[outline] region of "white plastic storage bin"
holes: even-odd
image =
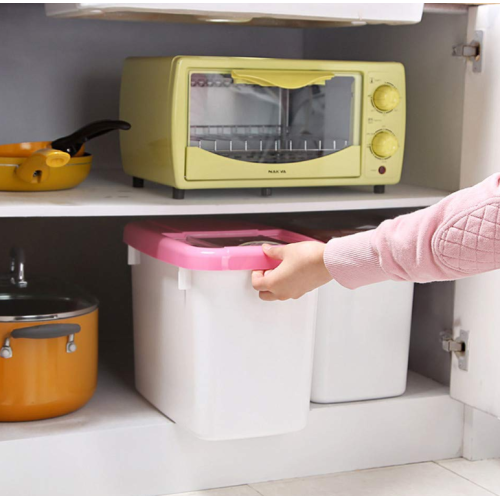
[[[251,285],[251,269],[272,269],[280,263],[266,257],[261,250],[261,242],[284,243],[308,240],[303,236],[281,230],[205,231],[173,232],[167,221],[132,223],[125,228],[125,241],[129,246],[129,261],[132,266],[136,386],[140,393],[169,418],[201,438],[211,440],[236,439],[287,433],[300,430],[306,426],[309,411],[317,293],[310,293],[296,301],[263,302]]]
[[[388,281],[352,290],[347,289],[333,281],[319,289],[315,353],[311,401],[317,403],[333,403],[366,400],[399,396],[406,391],[414,283]],[[309,235],[326,242],[333,237],[341,237],[359,231],[304,231]]]

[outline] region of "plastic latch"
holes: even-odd
[[[178,273],[178,289],[181,290],[189,290],[191,287],[191,276],[192,278],[191,270],[183,268],[179,268]]]
[[[128,265],[139,265],[141,261],[140,254],[140,252],[134,248],[130,246],[128,246]]]

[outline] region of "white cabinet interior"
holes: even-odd
[[[466,40],[467,16],[462,14],[445,15],[439,14],[426,14],[418,25],[402,27],[377,26],[350,30],[305,30],[304,57],[318,59],[335,59],[398,60],[405,65],[408,95],[405,158],[402,179],[405,183],[454,191],[459,188],[462,145],[463,100],[466,63],[462,58],[451,57],[452,47]],[[439,332],[450,327],[453,321],[453,310],[454,284],[450,283],[418,285],[415,290],[410,359],[410,368],[448,385],[450,378],[450,366],[449,355],[440,350]]]
[[[411,210],[434,202],[459,186],[465,61],[451,57],[451,47],[465,40],[467,18],[463,15],[425,15],[421,24],[403,27],[379,26],[343,30],[335,29],[314,30],[208,25],[115,22],[46,18],[42,5],[4,4],[0,6],[0,25],[4,42],[0,47],[0,62],[7,69],[0,82],[5,120],[0,121],[0,135],[4,143],[54,138],[93,119],[117,118],[121,65],[126,56],[189,54],[323,59],[398,60],[406,64],[408,93],[408,121],[404,185],[397,187],[394,198],[367,196],[335,199],[337,190],[318,190],[318,197],[282,193],[267,202],[274,212],[320,211],[319,202],[325,202],[328,211],[379,209],[406,207]],[[132,206],[124,197],[129,189],[122,180],[117,136],[96,140],[89,148],[95,156],[96,176],[72,192],[33,194],[33,198],[44,202],[28,201],[25,194],[0,193],[1,257],[7,266],[8,249],[14,242],[27,248],[27,273],[51,274],[80,284],[99,297],[101,304],[100,334],[104,353],[118,345],[131,346],[131,303],[129,271],[122,236],[123,226],[136,215],[141,217],[173,213],[195,214],[207,208],[181,209],[170,200],[168,188],[147,188],[138,198],[150,195],[155,199],[152,210],[147,200]],[[394,420],[388,428],[385,424],[387,406],[371,405],[382,438],[367,449],[372,458],[381,442],[396,442],[409,431],[395,416],[415,410],[422,419],[413,429],[422,431],[433,418],[436,422],[431,433],[423,432],[418,446],[429,453],[409,455],[395,453],[382,464],[364,458],[356,462],[354,453],[344,467],[332,460],[335,450],[322,456],[331,468],[291,466],[267,476],[262,466],[254,476],[258,480],[285,477],[289,474],[310,474],[460,455],[461,438],[457,439],[464,407],[447,398],[447,388],[433,386],[422,396],[417,395],[424,382],[413,396],[387,402]],[[448,386],[449,356],[439,349],[438,330],[449,326],[453,312],[453,284],[417,286],[410,361],[411,369]],[[127,455],[142,447],[141,431],[153,448],[156,441],[166,448],[179,437],[172,435],[172,426],[151,435],[160,415],[151,408],[152,413],[131,428],[121,426],[106,442],[107,452],[118,449]],[[179,483],[171,472],[153,488],[139,487],[149,474],[134,477],[138,493],[156,494],[233,484],[240,478],[234,472],[195,484],[185,476]],[[266,213],[264,203],[243,192],[245,209],[237,207],[241,192],[199,196],[200,200],[212,199],[212,207],[227,206],[225,210],[202,213],[242,213],[258,220],[254,212]],[[275,442],[259,440],[264,449],[290,450],[289,460],[301,463],[304,436],[297,435]],[[47,430],[70,463],[71,451],[64,444],[80,446],[85,436],[59,437],[56,419],[49,426],[38,423],[25,425]],[[26,438],[14,440],[6,436],[0,456],[25,453]],[[340,405],[332,421],[349,420],[356,411],[365,412],[366,405]],[[184,436],[179,436],[192,458],[199,452],[206,460],[215,447],[195,445]],[[234,462],[249,446],[258,459],[254,444],[242,444],[226,455]],[[169,457],[154,469],[156,477],[169,467],[170,472],[177,457]],[[322,449],[321,436],[312,429],[310,454]],[[347,431],[330,425],[332,445]],[[116,482],[109,485],[111,493],[123,492],[117,470]],[[121,357],[126,372],[132,372],[131,355]],[[81,422],[92,427],[92,413],[81,413]],[[33,457],[47,458],[40,445]],[[128,460],[130,476],[138,463]],[[81,200],[80,192],[91,192],[90,198]],[[132,393],[128,376],[124,393]],[[283,225],[293,214],[280,215]],[[186,199],[186,207],[201,206]],[[106,395],[101,394],[96,403],[106,402]],[[224,457],[223,446],[214,453]],[[62,490],[48,488],[47,495]],[[333,211],[322,215],[333,220]],[[113,185],[107,194],[106,181]],[[90,458],[91,446],[84,448]],[[414,184],[424,190],[411,190]],[[122,444],[130,438],[132,446]],[[122,411],[130,411],[125,402]]]
[[[460,457],[463,428],[463,405],[449,398],[446,388],[424,377],[410,372],[407,393],[399,398],[335,405],[312,405],[308,425],[304,431],[281,436],[254,439],[214,442],[201,440],[184,431],[163,416],[133,390],[129,376],[112,363],[101,364],[101,380],[96,396],[80,411],[58,419],[38,422],[32,425],[9,424],[0,439],[0,467],[6,480],[0,486],[1,495],[161,495],[285,478],[306,476],[404,463]]]
[[[345,30],[305,30],[304,57],[311,59],[345,59],[385,61],[401,61],[405,66],[407,90],[407,124],[404,167],[402,177],[403,182],[454,191],[459,188],[461,153],[464,82],[466,63],[464,59],[451,56],[453,46],[465,42],[468,16],[461,14],[425,14],[421,23],[410,26],[374,26]]]
[[[179,201],[171,198],[171,187],[147,182],[144,189],[134,189],[131,185],[131,178],[119,170],[103,170],[92,171],[87,180],[76,189],[42,193],[3,193],[0,197],[0,217],[73,217],[189,215],[256,213],[274,213],[378,209],[407,207],[412,208],[426,206],[436,203],[450,192],[425,187],[402,184],[387,186],[385,194],[373,196],[373,186],[350,187],[276,188],[272,197],[261,197],[259,189],[238,189],[200,190],[188,192],[185,200]]]
[[[57,19],[46,17],[43,5],[3,4],[0,8],[0,24],[5,42],[0,47],[0,58],[8,69],[0,82],[4,114],[10,118],[0,122],[0,134],[3,143],[56,138],[96,118],[117,118],[122,64],[125,57],[184,54],[309,59],[395,60],[405,63],[407,78],[408,112],[403,183],[451,191],[459,187],[459,178],[463,85],[466,61],[451,57],[452,46],[463,41],[466,35],[466,15],[426,14],[420,24],[408,26],[370,26],[348,29],[304,29],[132,22],[112,22],[78,19]],[[99,169],[120,169],[118,137],[110,135],[89,144],[89,151],[94,154],[94,168]]]
[[[303,30],[284,28],[266,28],[212,25],[189,25],[139,22],[109,22],[96,20],[58,19],[46,17],[43,4],[1,4],[0,9],[0,24],[3,42],[0,46],[0,59],[6,67],[0,85],[3,112],[9,119],[0,121],[0,136],[5,144],[24,141],[51,140],[66,134],[88,122],[103,118],[117,118],[122,65],[125,58],[131,56],[154,56],[174,54],[245,56],[285,58],[303,58]],[[94,156],[96,168],[120,168],[118,134],[93,140],[88,149]]]

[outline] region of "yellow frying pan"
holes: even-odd
[[[104,120],[98,122],[94,122],[78,130],[72,134],[50,142],[28,142],[4,145],[0,145],[0,190],[7,191],[44,191],[66,189],[76,186],[84,180],[90,171],[93,156],[84,153],[84,143],[91,139],[115,130],[128,130],[131,125],[122,121]]]

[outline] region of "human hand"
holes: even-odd
[[[280,246],[275,246],[264,244],[262,248],[265,254],[270,258],[282,261],[276,269],[263,271],[252,271],[252,284],[255,290],[259,291],[259,297],[266,301],[297,299],[306,293],[328,282],[332,279],[329,272],[326,268],[323,259],[325,244],[320,242],[309,241]]]

